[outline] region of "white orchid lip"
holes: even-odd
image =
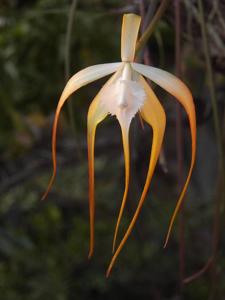
[[[107,85],[100,93],[101,103],[102,108],[108,113],[116,116],[121,126],[125,126],[128,131],[131,120],[140,109],[143,105],[146,98],[146,94],[143,87],[138,80],[139,76],[136,71],[135,72],[129,63],[125,63],[122,69],[117,75],[111,84]]]

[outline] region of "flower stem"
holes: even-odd
[[[183,154],[182,121],[181,107],[178,103],[176,106],[176,138],[177,154],[178,166],[177,179],[179,191],[183,185],[183,181],[184,159]],[[178,77],[182,77],[181,62],[181,33],[180,10],[180,0],[174,0],[175,12],[175,58],[176,74]],[[179,219],[179,267],[180,287],[181,291],[183,288],[183,284],[185,269],[185,246],[184,233],[185,223],[184,206],[182,205],[180,210]]]
[[[73,0],[73,1],[69,10],[68,16],[67,29],[66,33],[65,50],[65,77],[66,81],[69,79],[70,75],[70,65],[71,61],[70,56],[71,40],[72,30],[74,18],[77,2],[77,0]],[[70,101],[68,101],[68,110],[70,121],[72,128],[74,127],[73,112],[72,102]]]
[[[215,88],[214,80],[211,61],[210,56],[210,51],[208,43],[207,33],[206,26],[204,18],[204,12],[203,7],[202,0],[198,0],[199,11],[200,15],[200,19],[202,35],[204,51],[207,70],[208,75],[209,85],[210,95],[213,112],[214,124],[217,140],[219,153],[222,164],[223,170],[224,168],[224,160],[223,151],[222,138],[222,134],[219,120],[219,116],[217,102]]]
[[[161,18],[165,11],[170,1],[171,0],[162,0],[162,1],[157,11],[149,25],[147,27],[145,31],[138,42],[136,48],[136,55],[144,47],[154,30],[156,25]]]
[[[65,58],[64,57],[65,63],[65,78],[67,82],[70,76],[70,72],[71,56],[70,57],[71,41],[72,31],[75,13],[78,0],[73,0],[71,5],[69,9],[67,27],[65,45],[65,54],[64,52]],[[74,119],[73,110],[73,105],[72,101],[68,101],[68,107],[67,105],[68,110],[69,120],[72,131],[74,134],[74,136],[78,136],[76,134],[76,127]],[[76,147],[77,153],[81,157],[81,153],[80,148],[77,142],[76,143]]]
[[[213,251],[212,256],[213,259],[212,264],[212,295],[215,291],[216,279],[216,262],[218,249],[220,230],[220,215],[224,211],[225,195],[224,187],[225,183],[225,170],[224,153],[222,137],[222,130],[220,125],[218,109],[216,95],[214,80],[211,61],[210,56],[210,51],[208,42],[206,26],[204,18],[204,10],[202,0],[198,0],[198,6],[200,18],[200,22],[202,34],[203,44],[204,51],[208,77],[209,83],[209,87],[211,102],[213,113],[214,125],[216,136],[220,162],[222,187],[222,195],[218,195],[216,199],[214,217],[213,241],[212,250]]]

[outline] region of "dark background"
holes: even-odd
[[[124,187],[124,165],[120,129],[115,118],[108,118],[98,127],[96,143],[96,242],[94,258],[87,260],[89,241],[88,185],[86,131],[86,115],[91,101],[105,80],[100,80],[83,88],[72,97],[74,128],[72,130],[66,107],[61,117],[58,133],[58,169],[57,178],[46,201],[40,201],[51,174],[51,129],[57,101],[66,82],[65,65],[66,33],[71,1],[65,0],[1,0],[0,5],[0,194],[0,299],[4,300],[125,299],[214,299],[223,300],[225,292],[225,265],[224,214],[220,206],[219,213],[215,214],[216,203],[223,197],[224,191],[210,96],[208,76],[203,49],[197,1],[181,1],[181,63],[182,78],[192,91],[195,100],[197,115],[197,160],[187,194],[183,215],[184,234],[180,235],[178,217],[168,247],[163,249],[164,239],[179,191],[178,176],[185,177],[189,168],[191,151],[188,120],[182,109],[183,165],[180,175],[178,171],[176,140],[176,104],[171,97],[155,86],[156,91],[167,113],[167,126],[162,155],[144,206],[136,227],[120,255],[109,279],[105,279],[105,272],[111,257],[112,238]],[[76,7],[70,42],[70,74],[90,65],[120,60],[120,33],[122,13],[133,12],[140,14],[138,1],[80,0]],[[222,131],[222,142],[224,142],[225,50],[225,1],[203,1],[204,5],[219,114]],[[121,229],[121,237],[133,214],[145,180],[151,145],[151,131],[146,124],[143,131],[138,116],[131,125],[132,178],[126,210]],[[175,74],[175,28],[174,5],[172,1],[147,45],[152,64]],[[199,277],[187,284],[181,284],[180,264],[184,264],[184,279],[198,272],[210,259],[215,238],[213,231],[215,220],[220,221],[219,239],[215,262]],[[179,250],[182,242],[186,251],[181,259]],[[143,8],[147,11],[150,1],[145,0]]]

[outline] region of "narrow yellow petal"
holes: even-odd
[[[99,123],[106,117],[107,113],[102,108],[99,104],[99,100],[100,100],[99,94],[98,94],[90,105],[88,113],[88,126],[87,124],[88,130],[87,138],[88,148],[88,159],[89,181],[89,204],[90,226],[90,241],[89,258],[92,256],[94,248],[94,219],[95,211],[94,188],[94,148],[95,138],[96,128]]]
[[[133,14],[124,14],[123,19],[122,25],[121,42],[121,58],[123,62],[131,62],[134,60],[136,44],[141,20],[141,17],[137,15]]]
[[[133,63],[132,66],[135,70],[143,75],[153,81],[175,97],[183,106],[188,116],[190,125],[192,141],[192,154],[190,167],[186,181],[179,197],[174,211],[170,222],[165,242],[164,247],[167,245],[171,232],[176,216],[180,208],[191,177],[192,172],[195,160],[196,152],[196,117],[195,108],[191,92],[184,83],[173,75],[165,71],[155,68],[139,64]]]
[[[120,209],[119,214],[116,225],[113,242],[113,254],[115,249],[117,236],[118,234],[119,227],[123,213],[124,208],[126,203],[128,191],[129,184],[130,170],[130,160],[129,141],[129,128],[126,127],[121,124],[122,137],[123,141],[124,154],[125,164],[125,187],[122,202]]]
[[[87,131],[88,154],[88,159],[89,181],[89,204],[90,226],[90,240],[89,259],[93,255],[94,247],[94,224],[95,208],[94,185],[94,152],[95,136],[97,125],[105,118],[108,113],[104,104],[104,96],[106,88],[113,83],[121,74],[121,67],[106,83],[98,93],[92,102],[89,108],[87,122],[87,127],[88,133]]]
[[[117,258],[132,231],[146,197],[151,181],[155,168],[159,155],[164,135],[166,122],[166,118],[165,113],[159,101],[156,96],[152,90],[142,77],[141,79],[141,83],[146,93],[147,97],[143,106],[141,109],[141,115],[144,120],[152,127],[153,131],[153,137],[151,154],[150,159],[149,167],[143,191],[136,210],[134,215],[126,232],[113,257],[108,268],[106,275],[108,277]]]
[[[121,65],[121,63],[113,63],[109,64],[104,64],[92,66],[84,69],[75,74],[67,83],[65,87],[58,103],[56,111],[53,125],[52,136],[52,153],[53,169],[53,173],[49,183],[47,189],[42,198],[42,200],[45,199],[50,190],[55,178],[56,174],[56,141],[57,127],[60,113],[63,106],[66,101],[71,94],[83,86],[89,83],[108,75],[116,71]]]

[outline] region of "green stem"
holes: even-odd
[[[206,26],[204,18],[204,12],[202,0],[198,0],[198,5],[200,16],[200,20],[202,35],[204,51],[207,70],[209,85],[210,95],[213,113],[214,124],[219,154],[220,163],[221,171],[222,191],[222,195],[218,195],[216,201],[215,206],[214,219],[213,242],[213,252],[212,271],[213,275],[212,282],[212,293],[214,294],[215,290],[216,278],[216,261],[218,249],[220,230],[220,215],[224,209],[225,195],[224,187],[225,183],[225,174],[224,153],[222,135],[222,130],[220,125],[218,109],[216,95],[214,80],[211,61],[210,56],[210,51],[208,42]]]
[[[162,0],[162,1],[157,11],[149,25],[147,27],[145,31],[138,42],[136,48],[136,55],[144,47],[149,38],[153,32],[155,28],[156,25],[161,18],[165,11],[170,1],[171,0]]]
[[[184,183],[183,180],[184,161],[183,152],[183,141],[182,130],[183,132],[182,124],[182,120],[181,107],[177,102],[176,109],[176,141],[177,155],[178,167],[177,178],[178,188],[181,190]],[[174,0],[175,12],[175,57],[176,75],[181,78],[182,77],[181,62],[181,29],[180,4],[180,0]],[[183,283],[185,271],[185,242],[184,235],[185,223],[185,219],[184,206],[182,205],[180,210],[179,221],[179,265],[180,285],[181,293],[183,289]]]
[[[218,147],[219,154],[221,165],[221,169],[224,182],[225,180],[225,170],[224,151],[223,147],[222,130],[220,125],[219,116],[215,87],[213,74],[211,61],[210,56],[210,51],[208,43],[207,32],[204,17],[204,12],[202,2],[202,0],[198,0],[198,3],[200,15],[201,30],[202,30],[203,45],[205,54],[206,65],[207,69],[209,84],[210,95],[212,108],[213,112],[214,125]]]
[[[65,78],[67,82],[70,77],[70,70],[71,58],[70,54],[71,44],[71,40],[73,25],[76,8],[78,0],[73,0],[73,1],[70,7],[68,15],[67,29],[66,33],[65,50]],[[68,110],[69,120],[72,131],[75,137],[77,137],[77,134],[75,122],[73,112],[73,105],[72,101],[68,101],[68,107],[67,105]],[[77,141],[75,145],[77,154],[80,158],[82,155],[80,149],[79,143]]]
[[[77,2],[77,0],[73,0],[73,1],[69,10],[68,18],[66,35],[65,48],[65,75],[66,81],[69,79],[70,75],[70,65],[71,61],[70,56],[71,40],[72,30],[74,18]],[[73,131],[75,131],[75,125],[73,115],[73,105],[71,101],[68,101],[68,111],[70,123]]]
[[[224,170],[224,160],[223,151],[222,138],[222,134],[219,120],[219,116],[217,102],[215,88],[214,79],[212,70],[212,66],[210,56],[210,51],[208,43],[207,32],[204,17],[204,12],[202,2],[202,0],[198,0],[198,3],[200,15],[200,19],[202,34],[203,44],[207,70],[208,75],[209,85],[210,95],[213,112],[214,124],[216,134],[218,145],[219,154],[221,159],[223,163],[222,166]]]

